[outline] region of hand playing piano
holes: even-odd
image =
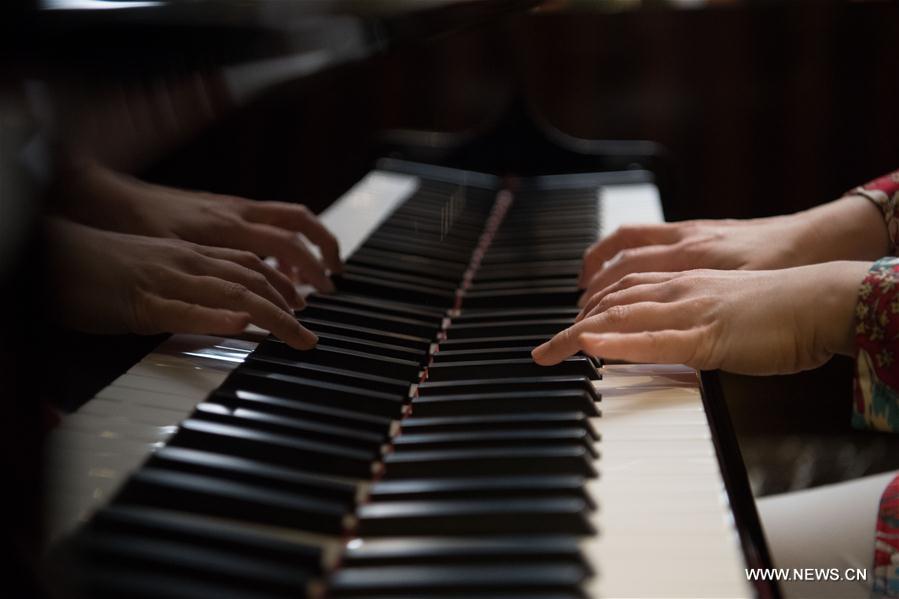
[[[628,275],[592,296],[574,324],[534,350],[533,355],[538,364],[552,365],[579,351],[609,359],[654,363],[682,363],[698,369],[718,369],[747,374],[788,373],[818,367],[837,353],[851,355],[854,348],[854,314],[860,285],[870,266],[870,262],[831,262],[801,267],[766,271],[695,270],[677,273],[644,273]]]
[[[259,202],[237,197],[183,190],[147,183],[96,164],[92,163],[77,168],[67,184],[71,184],[77,197],[65,205],[66,214],[76,221],[103,229],[146,236],[179,239],[211,247],[227,247],[251,252],[258,256],[274,256],[282,273],[295,282],[310,284],[320,291],[330,292],[335,289],[326,271],[339,272],[342,268],[337,240],[304,205],[279,202]],[[322,256],[321,260],[311,252],[304,238],[319,247]]]
[[[271,332],[296,349],[309,349],[317,342],[315,335],[301,326],[290,310],[303,306],[303,301],[287,278],[264,263],[253,253],[233,249],[202,246],[179,240],[154,238],[103,231],[56,218],[49,220],[48,233],[51,242],[50,279],[58,317],[63,324],[79,330],[98,333],[161,333],[238,334],[251,322]]]
[[[874,260],[888,253],[888,237],[879,211],[866,197],[850,196],[797,214],[749,220],[703,220],[649,225],[625,226],[591,246],[586,252],[579,283],[586,290],[578,304],[585,305],[591,297],[628,274],[643,272],[673,272],[702,268],[721,269],[762,270],[792,267],[836,260]]]

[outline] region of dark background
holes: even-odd
[[[225,121],[158,171],[162,178],[261,197],[303,201],[323,207],[359,176],[384,149],[388,131],[407,129],[474,134],[488,130],[511,103],[524,102],[535,115],[566,133],[587,139],[651,139],[667,148],[672,175],[665,205],[669,220],[702,217],[753,217],[793,211],[826,201],[899,165],[897,98],[899,94],[899,7],[893,2],[814,2],[749,3],[701,10],[644,9],[616,14],[577,12],[520,15],[501,22],[402,47],[365,62],[342,67],[277,89],[266,99]],[[464,163],[464,155],[446,161]]]

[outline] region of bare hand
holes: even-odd
[[[538,364],[551,365],[579,351],[611,359],[657,363],[683,363],[698,369],[718,369],[747,374],[789,373],[820,366],[836,353],[852,354],[854,313],[859,286],[871,264],[864,262],[831,262],[809,266],[770,271],[729,271],[697,270],[678,273],[646,273],[629,275],[591,297],[583,315],[576,323],[533,351],[533,355]]]
[[[271,332],[295,348],[308,350],[317,342],[316,336],[301,326],[290,310],[304,304],[289,279],[263,263],[254,253],[224,248],[206,247],[178,240],[152,238],[102,231],[54,218],[49,225],[51,244],[51,281],[59,317],[64,324],[89,332],[154,334],[163,332],[190,333],[239,334],[251,322]]]
[[[837,260],[874,260],[888,253],[888,241],[884,222],[877,208],[867,199],[854,195],[798,214],[753,220],[706,220],[650,225],[625,226],[590,247],[585,255],[580,284],[586,289],[580,304],[626,275],[641,272],[674,272],[700,268],[723,269],[762,270],[784,268]]]
[[[146,183],[93,164],[82,168],[74,178],[74,186],[82,196],[82,203],[68,202],[68,212],[74,219],[99,228],[140,235],[180,239],[210,247],[227,247],[252,252],[258,256],[275,256],[282,272],[294,281],[309,283],[321,291],[329,292],[335,289],[325,269],[338,273],[342,268],[337,240],[304,205],[279,202],[259,202],[237,197],[182,190]],[[322,260],[317,259],[299,233],[321,249]]]

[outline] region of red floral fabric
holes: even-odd
[[[861,195],[868,198],[878,206],[883,214],[891,242],[893,256],[899,256],[899,169],[872,181],[866,184],[849,191],[846,195]]]
[[[882,496],[879,507],[876,529],[872,592],[872,596],[879,597],[892,597],[899,596],[899,477],[895,477],[887,487]]]
[[[853,424],[860,428],[871,428],[884,431],[899,432],[899,330],[899,257],[885,257],[874,263],[861,285],[856,310],[856,343],[858,348],[854,386]],[[899,597],[899,475],[887,487],[882,495],[877,518],[873,570],[872,597]],[[862,195],[876,204],[881,210],[889,235],[893,256],[899,256],[899,170],[850,191],[847,195]]]

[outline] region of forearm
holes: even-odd
[[[891,245],[887,228],[881,210],[868,198],[858,195],[850,195],[831,202],[787,217],[796,221],[799,232],[796,241],[796,251],[802,254],[807,264],[840,260],[873,261],[891,253]]]
[[[67,160],[61,168],[54,196],[54,204],[55,212],[72,221],[106,230],[137,234],[153,233],[141,225],[141,218],[138,212],[139,204],[135,197],[146,185],[133,177],[112,171],[94,160],[82,158]]]

